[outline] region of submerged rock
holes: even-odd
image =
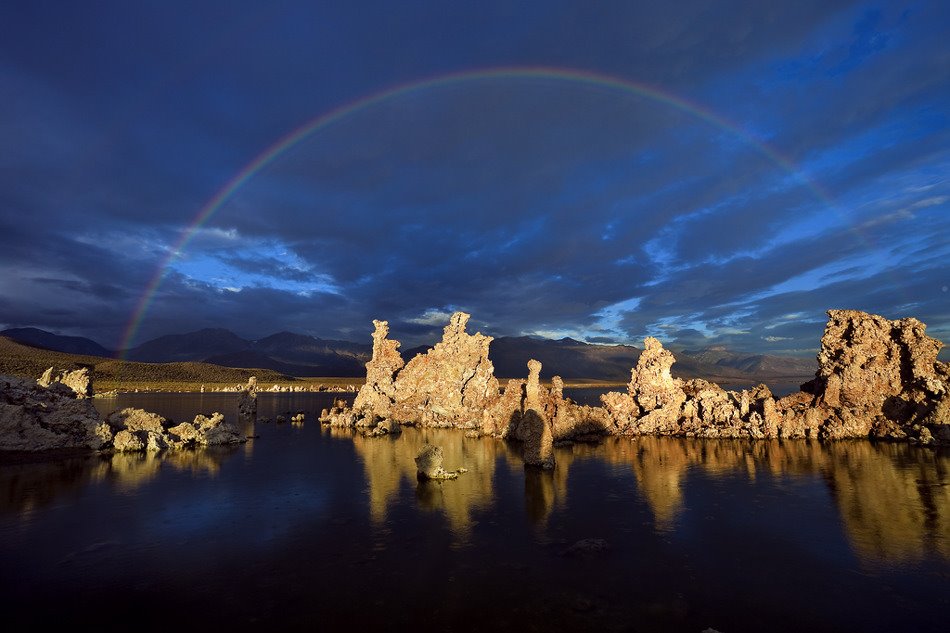
[[[443,466],[444,457],[442,448],[429,444],[424,444],[417,456],[414,460],[417,468],[417,477],[421,480],[435,480],[454,479],[458,477],[460,471],[446,471]]]

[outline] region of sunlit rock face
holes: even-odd
[[[620,434],[671,434],[679,431],[678,422],[682,406],[686,399],[682,381],[672,377],[671,368],[675,361],[673,354],[664,348],[658,340],[648,336],[644,341],[645,347],[638,360],[637,365],[632,371],[627,396],[611,395],[600,399],[612,420],[612,425]]]
[[[816,429],[819,437],[831,439],[850,437],[877,437],[893,439],[910,439],[924,444],[950,442],[948,408],[948,367],[936,359],[942,343],[925,335],[926,326],[915,318],[888,320],[880,316],[852,310],[832,310],[821,341],[816,378],[803,386],[803,392],[783,399],[777,403],[783,417],[783,427],[794,433]]]
[[[360,390],[354,402],[353,409],[359,416],[372,415],[383,417],[389,417],[396,391],[394,378],[397,372],[404,367],[404,362],[398,351],[400,345],[398,341],[388,339],[389,326],[387,321],[374,320],[373,345],[372,359],[366,364],[367,371],[366,382]]]
[[[127,408],[112,413],[108,417],[108,423],[114,434],[112,442],[114,450],[121,452],[147,451],[151,452],[195,446],[211,446],[244,443],[246,439],[238,430],[224,420],[222,413],[214,413],[210,417],[198,414],[192,422],[186,422],[170,427],[166,419],[158,415],[141,409]]]
[[[77,397],[73,388],[53,379],[46,388],[35,381],[0,375],[0,450],[39,451],[52,449],[83,448],[100,449],[113,438],[90,400]]]
[[[426,353],[417,355],[397,374],[395,382],[395,396],[391,414],[401,421],[424,426],[467,428],[480,428],[484,412],[499,396],[499,385],[493,374],[494,368],[488,357],[489,346],[493,338],[479,333],[469,335],[465,330],[470,315],[457,311],[451,317],[449,324],[444,328],[442,340]]]
[[[372,429],[383,423],[396,422],[427,427],[464,428],[472,434],[512,439],[524,443],[524,463],[547,466],[554,462],[547,444],[609,434],[761,439],[790,438],[831,439],[869,437],[910,440],[926,444],[950,444],[950,369],[935,359],[942,343],[925,335],[925,326],[914,318],[892,321],[862,312],[833,310],[822,341],[818,375],[798,393],[776,400],[766,385],[736,392],[701,379],[683,381],[671,375],[675,357],[656,339],[648,336],[625,393],[611,392],[601,396],[602,407],[579,406],[563,396],[563,381],[555,375],[548,389],[540,380],[541,362],[529,360],[526,380],[510,380],[501,394],[488,354],[491,337],[464,332],[470,315],[459,312],[453,314],[440,343],[403,366],[397,351],[399,343],[388,339],[388,327],[385,321],[374,321],[374,358],[367,366],[367,382],[351,408],[336,406],[320,418],[330,426]]]
[[[37,381],[40,386],[47,387],[56,382],[61,383],[70,388],[74,393],[76,398],[90,398],[94,396],[93,377],[92,371],[85,366],[75,370],[64,370],[58,374],[54,374],[54,367],[49,367]]]

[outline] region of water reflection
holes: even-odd
[[[398,502],[400,487],[405,484],[415,488],[418,505],[422,509],[442,512],[447,518],[454,534],[461,540],[466,540],[472,528],[474,512],[487,509],[492,502],[496,460],[504,456],[509,462],[521,464],[507,443],[490,439],[474,440],[466,437],[459,431],[439,429],[407,429],[397,437],[365,437],[343,429],[330,429],[331,436],[351,440],[363,465],[368,483],[370,517],[375,524],[385,523],[390,508]],[[453,470],[463,466],[469,470],[457,479],[443,482],[417,482],[414,459],[426,442],[443,447],[445,469]]]
[[[783,482],[808,480],[811,490],[828,491],[808,503],[833,503],[839,516],[841,528],[855,552],[863,559],[886,564],[919,561],[934,555],[950,560],[950,452],[896,444],[855,441],[822,445],[810,442],[689,440],[669,438],[607,438],[601,445],[576,445],[556,449],[557,467],[552,473],[523,468],[517,447],[498,440],[466,438],[460,431],[407,429],[400,437],[367,438],[346,430],[313,428],[314,438],[354,450],[364,471],[369,518],[377,527],[386,523],[398,505],[444,514],[457,542],[468,542],[479,517],[497,511],[496,500],[503,495],[523,496],[524,517],[543,531],[557,513],[567,513],[569,489],[576,502],[608,492],[644,502],[652,512],[655,530],[666,532],[678,530],[690,511],[687,504],[691,484],[701,487],[701,479],[723,482],[722,494],[750,484],[771,495],[772,503],[783,503]],[[243,467],[269,471],[271,460],[287,454],[278,429],[267,426],[270,451],[252,454],[249,446],[149,453],[67,457],[22,463],[0,462],[0,513],[25,521],[64,499],[78,499],[89,488],[98,486],[124,495],[138,490],[164,473],[187,473],[182,485],[192,478],[217,477],[224,463],[238,452],[244,455]],[[418,483],[413,459],[426,441],[443,447],[446,469],[468,468],[456,481]],[[293,442],[306,436],[307,428],[293,435]],[[612,472],[605,475],[598,470],[605,463]]]
[[[778,477],[818,475],[826,482],[839,511],[847,537],[859,555],[867,559],[883,562],[919,560],[933,552],[950,559],[950,454],[903,444],[888,444],[857,441],[823,445],[813,442],[682,440],[645,437],[632,441],[611,437],[601,449],[603,458],[615,465],[629,465],[635,475],[640,493],[653,510],[658,530],[671,530],[684,506],[683,500],[689,471],[695,467],[712,477],[743,473],[751,482],[763,471]]]
[[[558,450],[555,472],[524,469],[525,512],[530,521],[543,527],[557,507],[566,507],[569,473],[576,462],[601,459],[622,472],[629,468],[636,482],[636,493],[651,507],[657,531],[673,531],[685,507],[685,497],[692,472],[714,479],[738,475],[752,483],[765,474],[773,478],[817,477],[826,484],[840,514],[844,532],[857,553],[865,559],[882,563],[919,560],[935,552],[950,559],[950,455],[903,444],[873,444],[869,442],[843,442],[827,445],[810,442],[746,442],[643,437],[638,439],[608,438],[603,444],[594,446],[580,444]],[[352,440],[367,474],[371,520],[384,523],[388,512],[398,501],[400,485],[405,482],[415,488],[418,508],[444,511],[455,533],[464,539],[473,526],[473,514],[490,508],[492,500],[493,470],[499,457],[511,467],[521,469],[516,451],[501,442],[487,439],[472,440],[455,431],[408,431],[398,438],[369,438],[337,432]],[[471,470],[453,482],[416,484],[413,458],[426,441],[443,446],[447,468],[465,466]]]
[[[190,473],[194,476],[216,476],[225,460],[238,449],[234,447],[214,447],[212,448],[161,452],[119,453],[108,455],[95,455],[4,464],[0,465],[0,514],[16,514],[25,519],[30,517],[34,511],[52,504],[60,497],[77,493],[89,485],[106,484],[123,493],[134,491],[157,477],[163,469]]]

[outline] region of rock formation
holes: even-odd
[[[215,412],[209,417],[200,414],[196,416],[193,422],[184,422],[175,426],[170,426],[167,420],[160,416],[140,409],[127,408],[111,413],[108,417],[108,425],[115,434],[112,441],[115,451],[158,451],[166,449],[177,449],[195,446],[209,446],[241,443],[247,440],[233,426],[225,422],[223,414]]]
[[[399,342],[387,338],[389,329],[387,321],[374,321],[373,356],[367,364],[367,378],[351,408],[336,408],[321,416],[321,421],[337,427],[356,427],[371,429],[389,418],[399,423],[423,426],[476,429],[481,427],[484,412],[498,397],[498,384],[487,352],[492,338],[478,333],[471,335],[464,331],[470,315],[457,311],[444,329],[442,341],[424,354],[420,354],[405,364],[398,352]]]
[[[395,378],[395,396],[389,414],[401,422],[435,427],[478,428],[482,419],[482,413],[498,396],[499,386],[493,374],[493,366],[488,357],[489,345],[493,338],[478,333],[471,335],[464,330],[471,315],[461,312],[452,314],[449,324],[444,328],[443,339],[427,352],[410,360]]]
[[[608,393],[601,398],[609,417],[611,430],[621,434],[675,435],[704,437],[793,438],[817,437],[822,439],[867,438],[908,439],[925,444],[950,442],[947,365],[936,360],[942,343],[925,335],[925,326],[916,319],[891,320],[859,311],[832,310],[821,344],[816,378],[803,386],[803,390],[776,401],[764,384],[748,391],[732,392],[703,380],[676,381],[670,374],[673,356],[654,339],[648,339],[626,394]]]
[[[438,345],[404,365],[397,351],[399,342],[389,340],[387,322],[374,321],[374,354],[367,366],[367,381],[351,409],[341,400],[319,418],[332,426],[360,428],[373,435],[386,434],[393,424],[462,428],[473,433],[521,441],[526,465],[554,466],[553,444],[603,435],[666,435],[713,438],[875,438],[906,439],[924,444],[950,444],[950,368],[935,359],[942,343],[925,335],[925,326],[914,318],[892,321],[863,312],[832,310],[822,342],[817,375],[801,392],[776,400],[765,385],[741,391],[728,391],[713,383],[698,379],[684,381],[673,377],[674,356],[656,339],[648,336],[625,393],[611,392],[601,396],[602,407],[580,406],[563,396],[563,381],[555,375],[548,389],[540,381],[541,363],[529,360],[526,380],[509,380],[501,394],[487,353],[492,338],[464,332],[469,315],[459,312],[453,314]]]
[[[421,480],[441,480],[457,478],[460,473],[465,470],[451,471],[446,471],[443,466],[444,457],[442,448],[429,444],[425,444],[415,458],[415,462],[417,469],[417,477]]]
[[[0,450],[38,451],[53,449],[82,448],[101,449],[112,440],[111,434],[89,399],[78,399],[75,392],[64,384],[56,381],[51,382],[48,387],[40,386],[36,381],[0,375]]]
[[[253,376],[248,378],[248,382],[241,390],[238,401],[238,407],[239,415],[243,418],[252,420],[256,420],[257,412],[257,378]]]
[[[49,367],[37,381],[40,386],[44,387],[48,387],[55,382],[62,383],[71,389],[77,398],[90,398],[94,396],[93,379],[91,370],[87,367],[81,367],[75,370],[64,370],[54,376],[54,367]]]
[[[926,326],[915,318],[888,320],[880,316],[849,310],[831,310],[818,355],[819,367],[815,379],[803,385],[801,394],[779,401],[778,406],[784,425],[815,429],[820,438],[871,437],[914,440],[927,444],[935,441],[950,443],[949,393],[950,367],[936,359],[943,343],[925,335]]]
[[[359,416],[374,415],[380,417],[388,417],[395,397],[396,391],[394,376],[404,366],[404,362],[398,351],[400,342],[387,339],[389,330],[388,322],[374,320],[373,349],[371,360],[366,364],[367,372],[366,381],[355,399],[353,409]]]
[[[235,428],[225,422],[222,414],[216,413],[209,417],[198,415],[194,421],[168,428],[168,422],[160,416],[140,409],[129,408],[113,412],[104,420],[89,400],[80,396],[64,381],[52,378],[52,370],[44,374],[48,386],[42,386],[39,382],[0,375],[0,451],[40,451],[54,449],[80,449],[127,451],[160,451],[165,449],[228,444],[247,441]]]

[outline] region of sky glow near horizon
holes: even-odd
[[[405,348],[433,341],[455,308],[473,313],[471,328],[495,335],[530,335],[637,344],[649,334],[676,348],[724,345],[739,351],[813,355],[829,308],[850,308],[925,321],[931,335],[950,343],[950,43],[950,6],[940,2],[738,2],[684,2],[668,7],[570,2],[535,9],[490,2],[450,9],[443,3],[201,3],[66,5],[53,13],[32,3],[6,3],[0,13],[0,109],[0,326],[34,326],[118,346],[151,280],[209,200],[269,146],[304,123],[396,86],[482,69],[546,67],[644,85],[701,109],[693,113],[656,97],[557,76],[486,76],[406,91],[347,113],[280,154],[237,188],[173,257],[136,330],[135,343],[163,334],[220,326],[252,339],[283,330],[368,343],[372,319],[386,319]],[[738,127],[738,133],[696,113],[706,110]]]

